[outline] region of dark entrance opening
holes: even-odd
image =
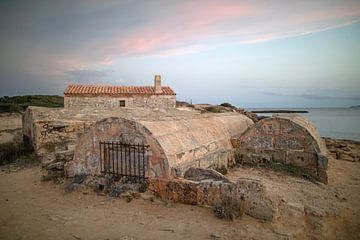
[[[118,142],[100,142],[100,170],[102,174],[107,174],[121,177],[124,176],[128,177],[131,180],[143,180],[148,178],[146,173],[148,158],[147,150],[149,145],[133,144]]]

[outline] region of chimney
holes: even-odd
[[[155,75],[154,84],[155,93],[157,94],[162,93],[161,80],[161,75]]]

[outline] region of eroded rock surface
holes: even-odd
[[[170,201],[195,205],[210,206],[214,206],[215,215],[225,216],[230,219],[240,217],[242,212],[257,219],[268,221],[272,221],[276,212],[276,206],[269,197],[264,186],[260,181],[249,178],[241,178],[236,182],[232,182],[224,176],[210,169],[190,169],[187,176],[197,173],[199,174],[197,178],[193,177],[193,179],[198,179],[197,181],[179,178],[177,179],[156,179],[151,181],[152,188],[156,194],[162,198]],[[234,213],[224,214],[223,211],[231,211]]]
[[[349,140],[338,139],[324,138],[326,143],[326,145],[331,155],[334,159],[347,161],[354,162],[360,162],[360,142]]]

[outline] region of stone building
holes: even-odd
[[[133,170],[125,170],[134,174],[134,170],[140,175],[139,166],[143,168],[141,174],[151,179],[181,177],[190,167],[210,168],[227,167],[231,166],[236,162],[246,164],[281,164],[303,169],[304,173],[323,182],[327,182],[327,149],[316,129],[307,119],[297,115],[279,116],[262,120],[254,124],[252,120],[244,115],[237,113],[202,113],[195,111],[182,111],[175,108],[160,109],[146,108],[121,108],[116,111],[84,108],[85,109],[29,107],[23,115],[23,132],[41,160],[43,166],[51,174],[70,177],[81,174],[96,176],[111,173],[103,170],[110,167],[117,170],[118,166],[125,162],[131,166]],[[139,145],[148,147],[146,153],[140,158]],[[119,148],[118,143],[127,143]]]
[[[176,94],[169,86],[161,86],[161,76],[156,74],[154,81],[154,86],[115,86],[93,85],[78,85],[72,84],[67,87],[64,93],[64,104],[65,108],[74,109],[82,109],[82,108],[115,110],[124,107],[136,108],[140,107],[145,108],[174,108],[176,105]]]
[[[300,171],[316,179],[326,183],[327,181],[327,176],[326,172],[328,160],[328,152],[324,141],[319,134],[316,128],[308,119],[296,114],[281,114],[275,115],[271,118],[267,118],[260,121],[251,126],[240,136],[232,139],[232,143],[235,148],[235,152],[238,163],[245,164],[267,164],[284,165],[296,167]]]
[[[55,109],[39,107],[29,107],[24,114],[23,127],[23,133],[29,140],[46,169],[57,171],[63,175],[65,170],[69,178],[79,174],[97,175],[101,174],[101,155],[100,142],[123,142],[131,144],[140,144],[149,146],[146,156],[146,176],[150,178],[178,176],[182,176],[189,167],[215,167],[226,166],[233,161],[233,151],[230,139],[243,133],[253,122],[244,115],[236,113],[202,114],[198,112],[182,111],[175,108],[161,109],[142,108],[140,112],[138,108],[122,108],[118,111],[106,111],[82,109]]]

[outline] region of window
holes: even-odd
[[[120,100],[119,103],[120,108],[121,107],[125,107],[125,100]]]

